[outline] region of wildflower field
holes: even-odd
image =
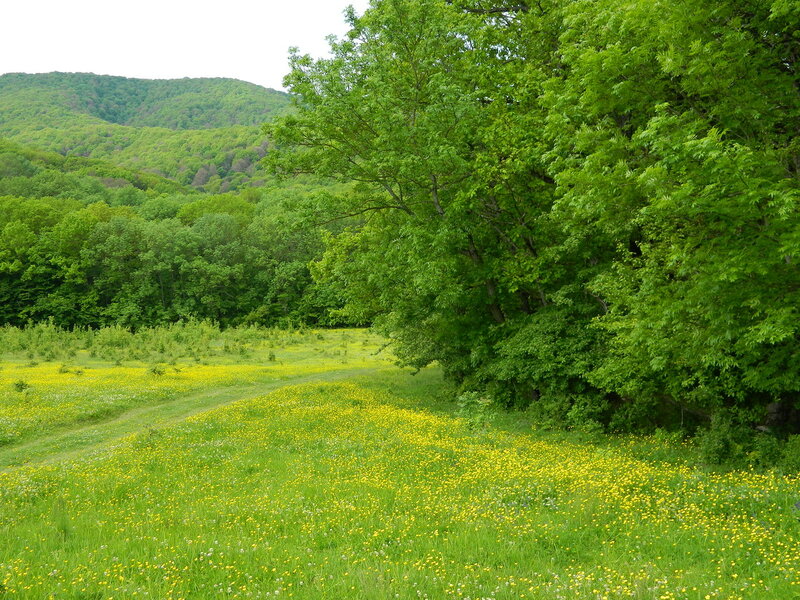
[[[114,599],[118,598],[493,599],[531,598],[550,599],[788,599],[800,597],[800,486],[797,477],[747,472],[712,473],[680,460],[681,444],[662,439],[621,439],[599,444],[585,438],[539,434],[524,425],[524,414],[477,420],[444,400],[443,384],[436,368],[413,375],[392,365],[377,351],[381,342],[363,331],[278,333],[210,353],[199,361],[110,361],[83,348],[65,365],[9,355],[0,371],[0,411],[7,436],[0,458],[0,598]],[[81,431],[66,449],[53,443]]]
[[[380,340],[360,332],[343,330],[333,333],[302,331],[285,332],[253,329],[231,329],[223,333],[201,322],[143,331],[136,336],[122,329],[111,328],[98,331],[64,332],[45,325],[26,330],[11,328],[0,329],[0,348],[6,349],[5,361],[0,364],[0,465],[4,446],[41,437],[69,426],[101,422],[135,408],[164,404],[191,393],[201,393],[205,390],[236,387],[239,391],[266,382],[276,382],[345,369],[349,374],[355,369],[380,365],[381,361],[374,356]],[[187,408],[203,404],[194,401]]]

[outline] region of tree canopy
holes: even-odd
[[[334,236],[316,274],[345,290],[349,315],[375,321],[407,363],[419,366],[437,361],[466,388],[483,388],[507,405],[531,405],[566,422],[593,422],[616,430],[711,417],[748,424],[768,423],[770,406],[796,411],[800,381],[797,308],[800,304],[798,193],[800,182],[798,39],[800,12],[788,1],[734,0],[706,4],[637,0],[546,0],[506,4],[464,0],[374,0],[363,16],[350,15],[351,33],[332,43],[332,58],[317,60],[295,53],[286,82],[298,109],[267,128],[280,147],[265,159],[276,174],[310,173],[340,181],[358,182],[356,193],[322,206],[328,213],[363,216],[363,223]]]
[[[65,157],[0,140],[0,322],[19,326],[31,321],[49,320],[61,327],[95,327],[112,324],[138,327],[190,319],[210,319],[222,325],[249,323],[267,325],[333,322],[326,311],[339,305],[337,292],[312,282],[308,263],[321,255],[323,230],[308,226],[293,208],[298,196],[315,195],[326,188],[313,181],[299,181],[224,194],[200,193],[154,175],[134,171],[92,159]]]

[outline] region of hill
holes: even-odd
[[[14,74],[0,75],[0,136],[61,154],[109,160],[120,166],[142,170],[211,192],[223,192],[256,184],[262,181],[256,163],[265,154],[266,142],[258,125],[289,110],[289,95],[233,79],[148,80],[78,73]]]
[[[34,116],[39,124],[55,127],[63,125],[60,121],[66,115],[77,118],[80,114],[94,121],[137,127],[158,127],[176,130],[206,129],[240,125],[259,125],[273,116],[285,111],[289,104],[289,94],[234,79],[212,78],[165,80],[139,79],[83,73],[56,73],[42,74],[11,73],[0,76],[0,101],[4,107],[3,122],[10,122]]]

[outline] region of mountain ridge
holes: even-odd
[[[145,79],[87,73],[50,72],[41,74],[9,73],[0,76],[0,103],[15,105],[14,100],[21,96],[27,99],[29,108],[47,120],[48,114],[41,114],[41,100],[46,99],[50,105],[62,109],[48,112],[63,118],[64,112],[85,115],[108,123],[140,127],[161,127],[174,130],[205,129],[241,125],[258,125],[289,108],[289,97],[286,93],[239,80],[225,78]]]

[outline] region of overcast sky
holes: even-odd
[[[282,90],[282,80],[287,71],[288,47],[295,46],[315,56],[324,56],[327,52],[326,34],[342,35],[347,29],[343,17],[345,6],[352,4],[360,15],[368,5],[368,0],[223,0],[211,3],[195,0],[24,0],[4,2],[0,32],[0,74],[10,72],[87,72],[145,78],[231,77]]]

